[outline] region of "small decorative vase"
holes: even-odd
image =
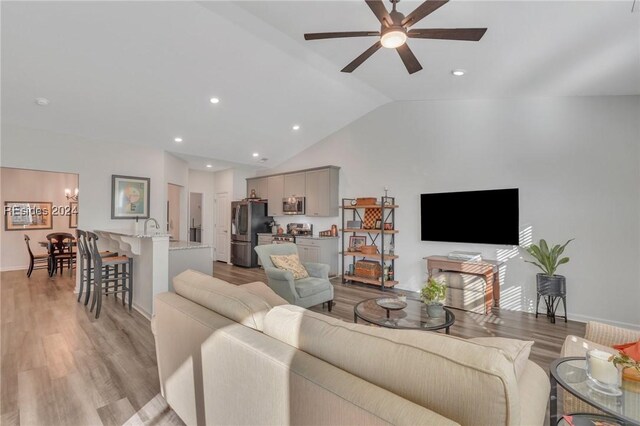
[[[427,303],[426,305],[427,309],[427,313],[430,317],[434,318],[438,318],[442,317],[445,313],[443,306],[441,303]]]

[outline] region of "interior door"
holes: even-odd
[[[230,238],[229,239],[231,216],[230,218],[231,206],[228,192],[216,193],[215,203],[216,205],[215,230],[216,234],[215,257],[215,261],[230,262],[229,256]]]

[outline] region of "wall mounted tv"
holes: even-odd
[[[504,245],[519,245],[519,192],[517,188],[491,190],[421,194],[421,240],[427,241],[473,243]]]

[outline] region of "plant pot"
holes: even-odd
[[[426,305],[427,313],[430,317],[435,318],[439,318],[443,316],[444,316],[445,312],[441,303],[427,303]]]
[[[566,278],[561,275],[556,275],[550,276],[539,272],[536,276],[537,289],[537,293],[542,296],[550,296],[557,297],[566,295]]]

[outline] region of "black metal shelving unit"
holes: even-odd
[[[395,261],[399,256],[395,253],[395,237],[398,232],[395,227],[395,210],[399,207],[395,202],[395,197],[384,196],[377,199],[376,204],[366,205],[355,205],[356,199],[352,198],[343,198],[341,205],[341,225],[342,247],[341,253],[342,259],[342,283],[357,282],[380,286],[382,290],[397,285],[399,281],[386,279],[383,272],[382,277],[378,280],[346,274],[347,264],[355,264],[357,260],[370,260],[379,261],[384,271],[385,262],[389,262],[395,276]],[[381,229],[350,228],[346,226],[349,220],[355,221],[359,220],[364,226],[364,214],[360,214],[367,208],[376,208],[381,210]],[[379,254],[366,254],[359,252],[347,252],[348,245],[347,236],[365,235],[368,245],[378,245]],[[391,223],[391,230],[384,230],[384,223]],[[385,253],[390,245],[394,248],[393,254]]]

